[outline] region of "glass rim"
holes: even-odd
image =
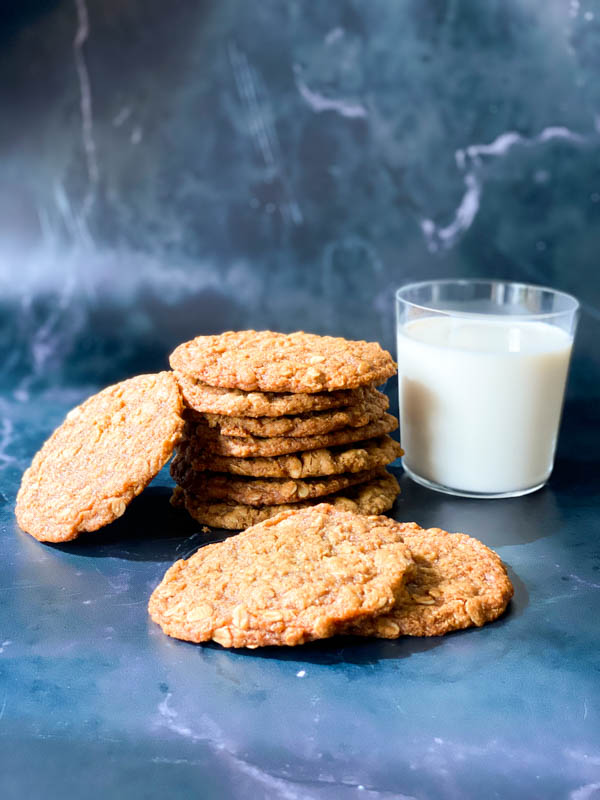
[[[483,316],[488,317],[505,317],[506,315],[490,312],[470,312],[436,308],[425,304],[412,301],[402,296],[403,292],[436,285],[471,285],[476,284],[512,286],[541,292],[545,292],[564,299],[570,304],[570,308],[547,312],[535,313],[511,314],[510,316],[516,319],[545,319],[563,316],[573,316],[580,310],[580,303],[574,295],[547,286],[503,279],[467,278],[448,278],[444,279],[433,279],[408,283],[398,288],[395,293],[396,301],[426,311],[438,314],[443,314],[461,317]]]

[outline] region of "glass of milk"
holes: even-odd
[[[562,406],[579,305],[573,296],[547,288],[503,281],[469,280],[441,280],[409,284],[397,290],[397,354],[399,377],[400,429],[404,469],[413,480],[430,488],[457,495],[482,498],[515,497],[543,487],[552,470]]]

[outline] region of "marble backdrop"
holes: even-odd
[[[164,365],[172,345],[192,335],[244,327],[295,329],[376,339],[393,349],[393,290],[405,281],[436,276],[497,276],[549,284],[578,294],[585,311],[570,394],[598,393],[598,357],[592,345],[600,322],[600,4],[595,0],[260,0],[171,0],[14,0],[4,4],[0,24],[0,295],[3,387],[18,399],[44,386],[93,386]]]

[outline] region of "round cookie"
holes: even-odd
[[[231,331],[218,335],[198,337],[177,347],[170,357],[170,363],[173,369],[192,376],[212,386],[250,391],[308,393],[353,389],[370,384],[378,384],[395,374],[396,366],[390,354],[382,349],[378,343],[315,335],[299,331],[291,334],[248,330],[244,331]]]
[[[242,437],[229,437],[220,435],[213,429],[201,424],[186,423],[185,434],[191,449],[202,450],[219,455],[242,457],[273,456],[355,442],[389,433],[398,427],[398,420],[390,414],[385,414],[379,419],[366,425],[355,428],[348,427],[326,434],[302,437],[280,437],[262,438],[250,436]]]
[[[210,501],[206,502],[179,487],[175,487],[171,501],[175,507],[184,507],[195,520],[203,524],[226,529],[240,530],[268,519],[284,510],[291,510],[313,506],[321,502],[320,498],[305,500],[291,504],[265,505],[257,508],[246,504]],[[366,515],[381,514],[391,508],[400,490],[398,483],[390,473],[366,482],[340,491],[327,497],[327,502],[340,509]]]
[[[80,532],[97,530],[122,515],[129,502],[142,491],[168,460],[180,438],[184,423],[181,415],[183,406],[176,379],[170,371],[157,374],[138,376],[106,388],[69,412],[65,420],[44,444],[23,476],[17,498],[15,513],[20,527],[41,541],[62,542],[76,538]]]
[[[341,511],[328,504],[320,504],[312,508],[285,512],[224,541],[202,547],[190,559],[177,561],[167,572],[149,600],[149,613],[167,635],[194,642],[213,640],[227,647],[256,647],[268,645],[295,645],[333,635],[341,623],[390,609],[411,560],[398,532],[390,520],[365,517]]]
[[[292,478],[296,479],[358,472],[377,468],[388,464],[403,455],[403,451],[399,443],[386,435],[349,445],[342,445],[271,457],[244,458],[224,456],[207,453],[182,443],[179,448],[179,452],[194,469],[199,471],[208,470],[258,478]]]
[[[299,414],[355,405],[361,402],[374,390],[370,387],[309,394],[301,393],[245,392],[239,389],[229,389],[214,387],[197,380],[192,376],[175,371],[186,406],[199,412],[242,417],[276,417]]]
[[[475,625],[480,626],[497,618],[504,612],[513,594],[513,588],[501,559],[491,550],[478,540],[461,533],[451,533],[438,529],[423,529],[414,524],[399,525],[404,543],[408,546],[416,565],[414,571],[403,586],[392,610],[380,616],[346,627],[340,632],[385,638],[396,638],[402,635],[419,636],[436,636]]]
[[[203,417],[210,427],[217,429],[221,435],[237,437],[255,436],[261,438],[286,436],[301,437],[325,434],[347,427],[360,427],[379,419],[386,411],[389,406],[389,400],[384,394],[375,391],[368,399],[358,404],[344,408],[304,414],[299,416],[286,416],[277,418],[267,417],[229,417],[224,415],[204,414]]]
[[[382,473],[375,470],[323,477],[311,478],[304,480],[269,478],[265,479],[234,476],[210,471],[196,471],[178,455],[171,464],[171,474],[177,484],[190,493],[201,497],[206,500],[221,500],[253,506],[273,505],[298,502],[304,500],[322,497],[339,491],[348,487],[369,481]]]

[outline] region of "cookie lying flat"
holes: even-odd
[[[186,423],[185,434],[190,448],[220,455],[241,457],[272,456],[320,448],[324,448],[363,440],[389,433],[398,427],[398,420],[390,414],[384,414],[380,419],[366,425],[355,428],[348,427],[328,434],[302,437],[282,437],[262,438],[249,436],[245,437],[230,437],[222,436],[207,426],[191,423]]]
[[[293,437],[303,437],[324,434],[348,427],[361,427],[377,420],[384,414],[389,406],[389,399],[381,392],[374,391],[367,399],[355,405],[344,408],[304,414],[299,416],[271,417],[229,417],[224,415],[204,414],[203,416],[209,427],[216,428],[221,435],[240,437],[254,436],[259,438],[288,436]]]
[[[355,405],[364,400],[367,395],[374,391],[371,387],[362,387],[357,389],[307,394],[303,393],[245,392],[239,389],[228,389],[211,386],[181,372],[175,371],[186,405],[190,408],[200,412],[243,417],[276,417],[299,414]]]
[[[95,531],[122,515],[128,503],[146,487],[168,460],[179,440],[184,423],[181,417],[183,405],[174,375],[168,371],[157,374],[138,376],[106,388],[69,412],[64,422],[45,443],[24,474],[18,494],[15,513],[20,527],[41,541],[61,542],[73,539],[82,531]]]
[[[352,444],[312,450],[271,457],[242,458],[215,455],[190,447],[185,442],[180,446],[179,451],[187,462],[197,471],[210,470],[260,478],[284,478],[288,477],[296,479],[318,476],[323,476],[357,472],[374,469],[388,464],[404,454],[400,444],[387,435]]]
[[[364,517],[341,511],[328,504],[320,504],[312,508],[283,513],[222,542],[202,547],[190,559],[177,561],[167,572],[149,600],[149,613],[167,635],[194,642],[213,640],[227,647],[257,647],[267,645],[295,645],[332,635],[341,623],[385,611],[391,607],[411,559],[394,525],[389,520]]]
[[[192,468],[178,455],[171,464],[171,474],[177,484],[190,493],[207,500],[220,500],[254,506],[275,505],[322,497],[352,486],[369,481],[380,476],[381,472],[376,470],[300,480],[292,479],[237,477],[226,474],[207,471],[197,471]]]
[[[449,533],[439,529],[422,529],[417,524],[402,525],[402,539],[409,548],[416,565],[415,569],[401,591],[392,610],[384,615],[343,628],[340,632],[394,639],[400,635],[423,636],[434,636],[475,625],[480,626],[497,618],[504,612],[513,594],[513,588],[503,563],[497,555],[478,540],[461,533]]]
[[[291,510],[313,506],[322,501],[318,498],[311,500],[305,500],[291,504],[265,505],[259,508],[248,505],[223,502],[205,502],[195,495],[187,492],[180,487],[176,487],[170,502],[177,507],[184,507],[195,520],[203,524],[226,529],[240,530],[268,519],[284,510]],[[391,474],[387,473],[381,477],[340,491],[327,497],[327,502],[340,509],[366,515],[381,514],[391,508],[400,490],[398,483]]]
[[[219,335],[198,337],[177,347],[170,357],[170,363],[173,369],[192,376],[212,386],[250,391],[308,393],[351,389],[371,384],[379,384],[395,374],[396,366],[390,354],[374,342],[355,341],[300,332],[286,334],[267,331],[230,331]]]

